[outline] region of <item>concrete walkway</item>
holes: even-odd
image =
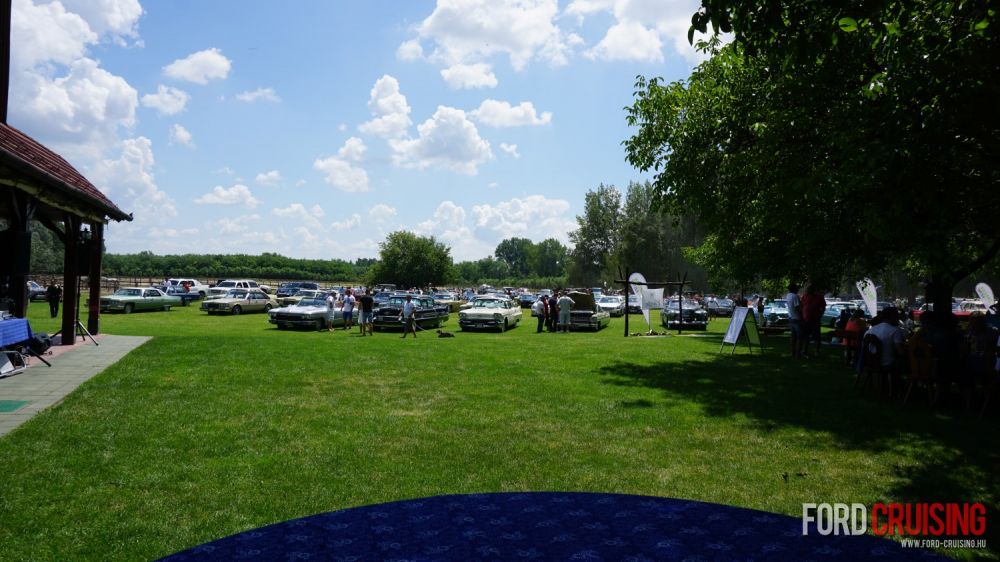
[[[0,437],[7,434],[40,411],[58,403],[84,382],[102,371],[150,339],[149,337],[101,335],[97,337],[98,347],[88,340],[72,346],[53,346],[53,355],[44,357],[53,365],[50,369],[35,357],[30,360],[29,367],[24,373],[0,380],[0,404],[9,401],[27,402],[12,412],[0,412]]]

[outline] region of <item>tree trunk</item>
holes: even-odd
[[[955,284],[950,278],[939,276],[933,276],[931,281],[926,286],[926,302],[933,305],[933,309],[935,313],[935,317],[941,320],[951,317],[952,305],[952,297]]]

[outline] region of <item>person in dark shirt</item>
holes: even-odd
[[[548,297],[548,310],[547,323],[549,332],[555,332],[557,322],[558,314],[557,297],[558,293],[554,293]]]
[[[51,317],[54,318],[58,317],[60,298],[61,300],[61,289],[53,283],[50,283],[46,289],[46,299],[49,304]]]
[[[371,288],[365,290],[365,295],[358,299],[361,311],[359,321],[362,336],[368,335],[374,335],[373,330],[373,316],[374,300],[371,294]]]

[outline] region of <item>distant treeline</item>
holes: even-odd
[[[242,277],[268,279],[331,280],[349,281],[362,279],[375,259],[359,259],[352,263],[342,260],[296,259],[273,253],[264,253],[260,255],[228,254],[203,255],[199,254],[169,255],[158,255],[145,251],[135,254],[108,254],[104,255],[103,270],[105,276],[151,277],[155,278],[184,276],[207,280]]]

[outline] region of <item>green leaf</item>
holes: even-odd
[[[831,42],[833,46],[837,45],[839,41],[839,35],[836,33],[832,33],[831,36]]]
[[[843,17],[838,20],[838,24],[841,30],[847,32],[852,32],[857,31],[858,27],[857,21],[853,18],[847,17]]]
[[[892,22],[885,22],[884,25],[888,34],[891,35],[895,35],[899,33],[900,27],[898,23]]]
[[[984,30],[985,29],[989,26],[989,22],[986,18],[976,23],[974,29],[978,31]]]

